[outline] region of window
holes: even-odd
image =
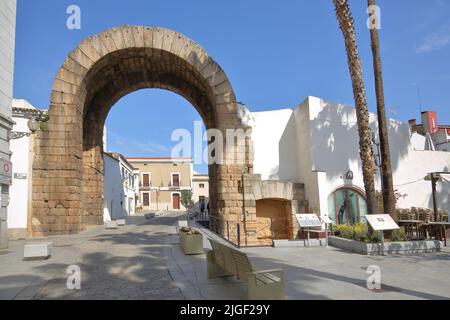
[[[344,187],[338,189],[328,196],[328,213],[330,218],[334,224],[347,224],[352,225],[358,223],[365,223],[366,221],[367,208],[365,198],[361,192],[353,188],[348,187]]]
[[[143,194],[142,192],[143,198],[143,206],[148,207],[150,204],[150,197],[148,192],[144,192]]]
[[[205,186],[202,182],[201,184],[200,182],[199,187],[201,189],[205,188]]]
[[[172,174],[172,187],[180,187],[180,174],[176,173],[177,174]]]
[[[147,173],[146,173],[142,175],[143,179],[143,181],[142,186],[145,187],[149,187],[150,185],[150,175]]]

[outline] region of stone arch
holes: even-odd
[[[50,99],[48,130],[38,133],[33,168],[33,198],[32,231],[34,235],[44,235],[79,232],[86,225],[102,223],[103,207],[103,169],[101,132],[109,110],[120,98],[134,91],[145,88],[158,88],[172,91],[185,97],[199,112],[207,128],[217,128],[225,134],[226,129],[247,129],[238,116],[236,98],[229,80],[220,66],[197,44],[183,35],[169,29],[139,26],[121,26],[112,28],[84,40],[69,54],[55,77]],[[239,187],[243,175],[252,173],[251,141],[247,140],[245,151],[237,146],[232,149],[231,157],[243,157],[246,163],[209,164],[210,188],[210,210],[221,220],[242,222],[243,192]],[[247,201],[245,207],[247,214],[255,214],[255,201]],[[222,225],[219,232],[225,232]]]
[[[271,245],[271,241],[280,237],[286,237],[290,239],[297,239],[299,230],[295,214],[299,213],[309,213],[309,203],[306,198],[305,191],[305,185],[302,183],[294,183],[289,181],[277,180],[261,180],[261,175],[257,174],[253,174],[246,177],[251,190],[251,195],[255,201],[256,209],[255,219],[257,227],[256,228],[257,232],[256,243],[260,245]],[[283,216],[281,220],[279,216]]]

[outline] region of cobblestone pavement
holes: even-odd
[[[28,241],[11,241],[9,249],[0,256],[0,299],[136,299],[184,299],[169,273],[164,260],[164,240],[166,236],[174,231],[174,223],[179,219],[180,213],[170,213],[163,216],[158,216],[150,220],[146,220],[142,217],[130,217],[127,222],[127,226],[121,227],[117,230],[105,230],[103,226],[81,234]],[[53,254],[51,258],[45,261],[22,261],[23,245],[34,241],[38,242],[53,241]],[[67,290],[67,268],[71,265],[77,265],[81,271],[81,290]]]

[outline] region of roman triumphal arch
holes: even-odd
[[[238,107],[232,87],[224,71],[198,44],[178,33],[168,29],[139,26],[119,26],[83,40],[67,57],[55,78],[51,94],[47,130],[39,132],[36,138],[32,180],[32,212],[30,216],[30,231],[36,236],[78,232],[88,225],[103,224],[103,180],[102,135],[104,123],[110,109],[120,98],[136,90],[147,88],[158,88],[170,90],[182,96],[192,103],[201,116],[207,128],[219,129],[226,138],[225,129],[246,129],[238,114]],[[210,210],[219,222],[219,232],[225,236],[227,232],[226,225],[241,223],[241,243],[252,241],[256,208],[255,201],[244,178],[252,173],[251,142],[248,138],[244,148],[237,146],[232,151],[232,157],[245,159],[244,163],[209,164],[210,188]]]

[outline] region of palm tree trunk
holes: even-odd
[[[383,84],[382,69],[380,53],[378,26],[376,25],[371,25],[370,31],[373,60],[375,83],[377,106],[377,113],[378,119],[381,160],[382,167],[381,171],[382,181],[383,203],[384,213],[389,213],[395,220],[395,199],[393,185],[393,180],[390,153],[387,124],[385,112],[385,105]],[[376,18],[377,11],[370,12],[371,7],[376,6],[376,0],[368,0],[368,8],[372,18]]]
[[[353,19],[347,0],[332,0],[335,6],[337,18],[339,22],[340,28],[343,33],[352,83],[355,103],[359,137],[360,155],[362,162],[363,177],[365,188],[368,213],[373,214],[378,213],[378,209],[376,203],[374,177],[375,166],[373,154],[371,132],[369,124],[369,115],[362,72],[362,67],[357,47]]]

